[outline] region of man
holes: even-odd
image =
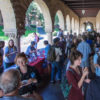
[[[60,82],[61,78],[61,71],[60,62],[60,58],[62,55],[61,48],[60,50],[59,43],[60,39],[59,38],[55,38],[54,41],[55,54],[56,58],[53,62],[51,62],[52,67],[51,70],[51,81],[49,82],[54,83],[55,79],[55,70],[57,67],[56,77],[56,81],[59,82]]]
[[[45,65],[43,67],[47,69],[47,73],[50,74],[50,63],[47,59],[48,53],[51,47],[51,46],[48,42],[47,40],[44,41],[45,49],[44,47],[45,55],[45,60],[43,65]]]
[[[57,34],[58,37],[63,36],[63,30],[59,29],[58,33]]]
[[[49,51],[51,46],[48,42],[47,40],[44,41],[45,49],[44,47],[45,53],[45,58],[47,58],[48,52]]]
[[[20,87],[20,79],[21,81],[20,76],[20,72],[19,74],[18,70],[14,69],[8,69],[10,70],[6,70],[1,76],[0,83],[0,87],[3,93],[2,97],[3,96],[4,97],[0,98],[0,100],[42,100],[42,99],[39,95],[35,94],[34,97],[35,98],[23,98],[23,97],[18,95],[18,90]]]
[[[86,41],[86,37],[84,35],[82,38],[82,42],[80,42],[77,48],[77,50],[81,52],[83,56],[81,66],[82,68],[87,67],[89,67],[89,54],[91,53],[91,49],[89,44],[87,43],[86,43],[85,39]]]
[[[33,52],[35,54],[36,54],[35,43],[36,42],[32,41],[30,47],[29,45],[26,51],[26,55],[29,57],[32,57]]]

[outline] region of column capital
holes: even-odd
[[[5,35],[11,37],[15,38],[17,35],[17,30],[16,29],[6,30],[4,28],[3,32],[4,30]]]

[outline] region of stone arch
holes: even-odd
[[[74,32],[75,26],[75,22],[73,16],[72,18],[71,24],[72,30],[72,34]]]
[[[70,20],[70,16],[68,14],[66,17],[66,28],[69,33],[71,29],[71,27],[70,24],[71,26]]]
[[[15,14],[10,0],[0,0],[0,8],[3,20],[4,28],[5,35],[7,35],[11,36],[11,37],[16,35],[17,34],[16,23]]]
[[[65,29],[64,24],[64,17],[62,12],[60,11],[62,10],[58,10],[56,14],[58,15],[59,21],[59,25],[62,30],[64,30]]]
[[[79,30],[79,24],[77,20],[75,20],[75,31],[77,34],[78,36]]]

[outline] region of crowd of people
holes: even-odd
[[[90,32],[92,33],[85,32],[82,34],[77,35],[76,33],[74,34],[69,34],[65,35],[64,36],[63,31],[60,30],[60,31],[56,38],[53,39],[53,45],[50,45],[46,39],[44,42],[45,48],[42,50],[44,50],[44,54],[45,60],[44,59],[45,67],[43,68],[47,68],[47,72],[50,77],[50,84],[61,83],[62,81],[63,74],[65,73],[66,77],[66,80],[68,80],[68,84],[72,86],[69,92],[68,99],[69,100],[100,100],[99,92],[100,90],[99,86],[100,82],[100,36],[99,34],[95,32]],[[37,46],[36,45],[38,38],[37,36],[35,41],[32,41],[28,47],[25,53],[19,53],[17,52],[17,48],[14,44],[14,43],[13,39],[9,40],[8,45],[3,52],[3,48],[0,44],[0,72],[1,76],[0,83],[0,96],[4,98],[0,98],[0,99],[7,98],[12,100],[13,99],[21,99],[23,100],[23,97],[17,95],[32,94],[34,99],[35,100],[42,100],[42,98],[38,93],[37,95],[36,90],[38,85],[41,81],[41,77],[38,71],[35,67],[30,67],[29,65],[30,59],[33,59],[33,57],[37,56],[38,52]],[[11,66],[15,64],[17,68],[12,68]],[[5,56],[5,58],[2,57]],[[24,84],[28,83],[27,84],[27,85]]]
[[[75,34],[71,34],[63,35],[62,31],[61,31],[59,36],[53,40],[53,44],[48,51],[47,58],[47,62],[48,60],[50,65],[51,63],[51,76],[50,83],[53,84],[62,82],[62,75],[64,72],[66,67],[66,79],[68,82],[69,87],[70,85],[72,86],[69,92],[69,94],[67,98],[69,100],[100,100],[99,91],[100,91],[99,87],[100,69],[100,37],[99,33],[93,32],[90,33],[86,32],[82,33],[84,34],[80,34],[77,36],[75,32]],[[53,48],[55,52],[55,54],[54,55]]]

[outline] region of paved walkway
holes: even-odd
[[[64,100],[64,98],[60,88],[59,84],[49,84],[42,92],[41,94],[43,98],[43,100]]]

